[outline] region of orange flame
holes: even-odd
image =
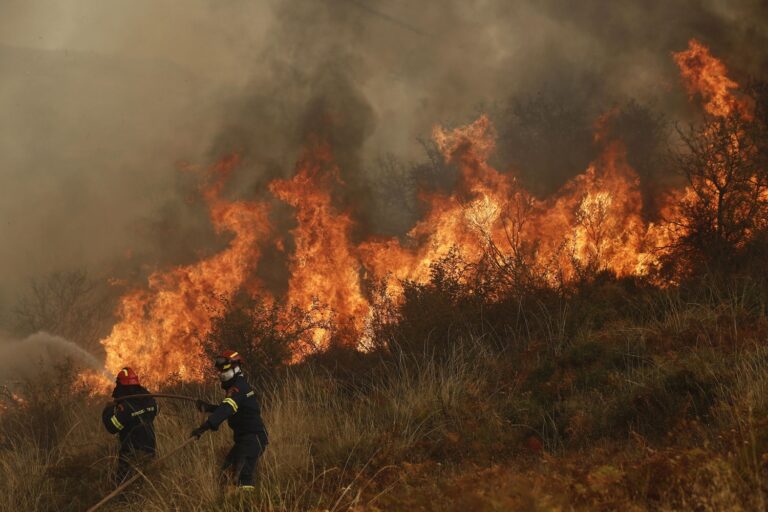
[[[321,316],[315,319],[319,323],[333,325],[335,332],[343,337],[353,336],[346,342],[354,345],[357,341],[354,337],[361,332],[371,307],[361,292],[360,265],[349,237],[353,221],[348,213],[339,211],[334,207],[331,191],[333,185],[342,185],[330,148],[327,144],[313,143],[304,153],[297,166],[297,171],[291,180],[275,180],[269,186],[270,191],[277,197],[295,208],[298,226],[292,230],[296,249],[289,261],[291,276],[289,281],[288,306],[309,310],[315,303],[328,308],[315,311]],[[323,327],[313,330],[312,338],[296,349],[298,355],[328,346],[331,332]]]
[[[739,85],[728,77],[726,66],[719,60],[710,54],[709,49],[694,39],[691,39],[687,50],[673,54],[690,95],[702,97],[704,110],[709,114],[718,118],[736,117],[737,121],[750,121],[753,117],[754,104],[751,99],[738,92]],[[713,151],[713,158],[698,175],[693,177],[691,186],[686,188],[680,195],[679,205],[694,206],[712,204],[718,204],[723,191],[733,187],[732,183],[734,179],[729,169],[730,163],[751,157],[745,148],[741,147],[740,139],[744,132],[739,128],[737,133],[731,133],[723,155]],[[751,189],[750,194],[768,200],[768,192],[757,175],[753,175],[750,180],[739,186]],[[734,210],[735,215],[746,218],[753,214],[749,209],[748,204]],[[717,125],[705,131],[704,136],[718,138]],[[721,223],[720,216],[713,217],[713,224]],[[671,207],[672,215],[677,215],[676,207]],[[723,226],[713,225],[716,231]]]
[[[540,201],[524,190],[513,175],[499,172],[488,163],[495,147],[495,130],[486,115],[467,125],[451,130],[435,127],[432,135],[446,162],[459,168],[458,188],[450,194],[421,194],[427,213],[404,238],[371,238],[355,244],[350,234],[356,225],[350,212],[338,208],[333,192],[344,186],[329,144],[313,139],[302,153],[292,178],[270,182],[269,192],[295,209],[296,227],[291,230],[294,250],[287,255],[290,275],[286,300],[287,307],[311,312],[320,325],[294,348],[296,361],[311,350],[326,348],[332,340],[360,345],[373,307],[364,285],[370,280],[385,281],[391,300],[401,300],[401,281],[428,282],[432,264],[454,252],[469,264],[491,256],[497,265],[506,265],[512,256],[524,257],[526,264],[550,283],[567,282],[579,276],[582,269],[607,270],[618,276],[647,276],[658,264],[661,251],[681,234],[675,224],[653,224],[643,219],[639,178],[627,162],[625,147],[603,128],[611,113],[602,118],[595,139],[602,147],[602,154],[581,174],[563,186],[553,197]],[[239,160],[234,156],[215,167],[210,185],[202,191],[216,232],[233,234],[227,249],[197,263],[151,274],[147,288],[132,290],[122,298],[118,312],[120,319],[103,343],[110,372],[128,364],[143,372],[146,379],[155,383],[174,371],[184,380],[200,380],[204,363],[198,340],[210,332],[211,318],[224,312],[222,300],[240,291],[268,296],[254,276],[260,257],[259,243],[271,242],[283,252],[292,246],[271,231],[267,204],[222,199],[222,186]],[[746,103],[733,94],[738,85],[727,77],[725,67],[694,39],[687,50],[674,55],[691,94],[702,96],[707,113],[724,117],[734,111],[746,113]],[[680,191],[674,198],[689,197],[691,191]],[[674,207],[665,210],[675,216]]]
[[[78,377],[73,386],[74,390],[84,390],[91,396],[106,395],[111,391],[115,384],[114,379],[110,379],[102,373],[94,370],[84,370],[79,373]]]
[[[657,261],[654,251],[662,237],[658,227],[644,222],[641,217],[642,204],[638,177],[626,162],[624,146],[616,142],[607,145],[602,156],[581,175],[565,185],[553,200],[537,201],[521,188],[513,177],[499,173],[486,162],[494,147],[494,132],[489,120],[484,116],[470,125],[448,132],[440,128],[435,128],[435,139],[448,162],[457,164],[461,171],[461,191],[449,196],[434,196],[425,198],[429,203],[428,215],[409,232],[410,248],[403,247],[395,240],[369,242],[361,246],[361,253],[369,271],[380,277],[389,272],[396,278],[422,282],[429,278],[429,265],[454,250],[467,262],[477,261],[492,247],[508,253],[515,249],[511,244],[520,243],[538,247],[530,263],[543,270],[556,267],[557,273],[550,272],[549,279],[574,277],[577,265],[598,265],[600,269],[611,270],[618,276],[646,274]]]
[[[210,330],[211,318],[223,310],[222,298],[230,298],[242,287],[257,265],[260,255],[258,242],[270,234],[267,206],[261,203],[240,201],[229,202],[220,197],[227,175],[239,161],[235,156],[220,163],[213,170],[213,183],[203,191],[214,227],[218,233],[228,232],[234,235],[227,249],[195,264],[180,266],[166,272],[155,272],[149,278],[148,289],[137,289],[126,294],[121,300],[118,312],[120,320],[113,328],[111,334],[101,342],[107,353],[105,367],[115,373],[126,364],[141,372],[148,381],[158,381],[173,373],[186,380],[200,379],[203,368],[203,356],[198,340]]]
[[[683,80],[690,95],[702,97],[704,110],[713,116],[727,117],[732,113],[737,112],[744,116],[749,116],[749,106],[745,99],[737,97],[735,92],[738,88],[738,84],[727,76],[727,68],[722,62],[711,55],[709,49],[696,40],[691,39],[687,50],[672,54],[680,70]]]

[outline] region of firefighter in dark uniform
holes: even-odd
[[[261,417],[260,405],[252,388],[242,373],[241,366],[242,360],[237,352],[227,350],[215,359],[215,365],[219,373],[222,388],[226,391],[225,398],[218,406],[198,399],[197,404],[198,409],[211,414],[200,427],[191,432],[191,436],[198,438],[209,429],[215,431],[226,419],[234,434],[234,445],[227,455],[222,468],[222,478],[229,471],[241,490],[254,490],[253,477],[256,464],[268,444],[267,432]]]
[[[156,441],[153,422],[158,412],[156,400],[150,396],[118,400],[119,398],[131,395],[150,395],[149,391],[140,385],[138,375],[130,368],[126,367],[119,372],[116,378],[116,385],[111,396],[117,400],[107,406],[103,409],[102,418],[105,427],[109,433],[119,435],[120,446],[115,481],[118,486],[132,473],[133,467],[154,456],[156,451]]]

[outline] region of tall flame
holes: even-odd
[[[339,171],[333,160],[331,149],[326,143],[313,142],[305,151],[297,166],[293,179],[273,181],[268,187],[276,197],[295,207],[297,226],[292,232],[295,244],[295,252],[289,259],[290,276],[288,295],[288,305],[307,310],[316,304],[328,307],[321,311],[323,318],[317,319],[319,323],[332,324],[336,331],[348,335],[361,332],[370,307],[361,290],[360,269],[354,248],[350,242],[350,232],[353,222],[348,213],[339,211],[333,206],[332,187],[340,185]],[[322,327],[314,330],[311,340],[305,340],[310,346],[295,347],[300,353],[326,347],[329,341],[330,331]]]
[[[240,160],[236,156],[219,163],[212,171],[212,182],[203,192],[214,228],[220,233],[229,232],[234,236],[225,250],[195,264],[180,266],[165,272],[155,272],[149,278],[147,289],[135,289],[122,297],[118,312],[120,320],[113,328],[111,333],[102,343],[106,351],[106,368],[115,373],[126,363],[143,372],[150,381],[156,381],[174,372],[187,381],[201,378],[204,358],[198,340],[210,331],[212,317],[223,310],[222,298],[230,298],[245,282],[257,265],[260,255],[258,242],[270,234],[267,205],[261,203],[241,201],[229,202],[220,196],[227,176]]]
[[[488,162],[495,148],[495,130],[489,118],[482,116],[472,123],[452,130],[436,127],[432,135],[445,161],[459,170],[458,187],[450,194],[421,193],[426,213],[403,238],[371,238],[354,243],[351,234],[356,224],[351,213],[339,207],[334,192],[344,187],[329,144],[312,138],[300,157],[293,178],[272,181],[267,187],[274,197],[294,208],[296,223],[290,233],[294,244],[287,244],[270,228],[268,203],[226,200],[221,196],[226,178],[239,163],[236,156],[217,164],[203,193],[215,229],[232,237],[226,249],[197,263],[151,274],[146,288],[129,291],[120,301],[119,321],[104,341],[107,368],[114,371],[127,364],[142,370],[149,381],[158,381],[173,371],[186,381],[200,379],[204,363],[199,339],[211,332],[211,318],[224,312],[224,300],[243,290],[253,294],[268,295],[254,276],[260,259],[260,245],[271,242],[294,249],[286,255],[289,273],[286,307],[312,312],[319,325],[294,349],[297,360],[309,351],[326,348],[332,339],[352,344],[361,342],[373,307],[364,285],[372,280],[387,282],[388,293],[395,302],[401,299],[403,281],[428,282],[432,263],[455,253],[470,264],[492,255],[500,265],[517,254],[550,283],[572,280],[583,269],[608,270],[619,276],[646,276],[659,262],[659,252],[680,234],[675,223],[652,223],[645,220],[638,176],[627,162],[625,146],[600,127],[595,141],[603,148],[599,157],[549,199],[537,199],[525,190],[511,173],[500,173]],[[748,115],[747,104],[734,93],[738,85],[727,77],[725,67],[699,42],[692,39],[687,50],[674,54],[690,94],[702,97],[707,113],[724,117],[735,111]],[[676,198],[691,194],[682,190]]]
[[[623,145],[615,141],[607,145],[602,156],[581,175],[570,182],[552,199],[544,201],[536,200],[520,187],[515,179],[492,168],[487,161],[494,147],[494,131],[487,117],[483,116],[472,124],[449,131],[437,127],[434,132],[435,139],[446,160],[459,166],[461,173],[461,190],[451,195],[424,197],[429,203],[428,214],[409,233],[410,242],[405,248],[395,240],[369,242],[360,247],[366,266],[374,275],[381,276],[388,272],[398,279],[425,281],[429,276],[429,265],[455,250],[466,262],[478,261],[491,247],[507,252],[514,250],[515,239],[538,247],[531,264],[546,269],[556,266],[560,272],[550,274],[550,279],[574,277],[578,264],[585,266],[595,264],[620,276],[645,274],[657,260],[652,252],[659,230],[641,220],[642,203],[637,174],[627,164]]]
[[[720,122],[709,124],[702,134],[712,157],[705,163],[700,164],[699,172],[691,177],[691,185],[679,194],[678,204],[693,209],[716,205],[715,210],[727,197],[734,198],[737,189],[751,197],[759,198],[761,203],[768,204],[768,188],[760,177],[755,174],[747,177],[738,174],[745,169],[744,164],[752,159],[751,149],[743,147],[746,133],[740,123],[753,120],[754,104],[751,99],[739,92],[739,85],[727,76],[726,66],[710,54],[709,49],[692,39],[687,50],[673,54],[690,95],[701,97],[705,111]],[[755,213],[753,202],[741,200],[743,196],[735,200],[742,204],[734,205],[731,217],[731,224],[746,223]],[[709,221],[714,232],[722,232],[728,227],[721,217],[721,211],[717,210]],[[724,134],[726,138],[724,147],[718,147],[718,139],[722,140]]]
[[[730,79],[727,74],[727,68],[721,61],[711,55],[709,49],[695,39],[691,39],[687,50],[673,53],[673,57],[678,66],[687,89],[691,96],[698,96],[702,97],[704,110],[714,116],[726,117],[735,112],[745,116],[749,116],[749,107],[747,102],[735,94],[739,86],[736,82]]]

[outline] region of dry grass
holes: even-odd
[[[389,375],[366,389],[344,386],[320,369],[302,368],[278,380],[263,395],[265,418],[271,433],[270,444],[259,466],[258,490],[250,497],[240,495],[222,496],[217,479],[218,467],[231,443],[231,434],[225,425],[219,432],[208,434],[158,468],[151,468],[142,484],[129,491],[130,500],[141,502],[143,510],[234,510],[256,508],[262,510],[347,510],[352,506],[371,507],[382,490],[371,482],[394,470],[391,463],[428,456],[428,451],[448,432],[456,431],[461,409],[479,375],[457,355],[442,364],[432,361],[416,364],[397,363],[384,371]],[[0,451],[0,492],[3,510],[80,510],[111,490],[110,474],[115,458],[115,442],[100,426],[100,404],[74,393],[55,419],[36,412],[37,400],[44,401],[45,397],[37,397],[21,408],[4,413]],[[156,426],[160,456],[182,443],[202,418],[188,403],[163,402]],[[53,421],[54,435],[47,450],[33,439],[40,436],[32,430],[46,421]],[[185,390],[214,398],[221,393],[215,386]],[[135,509],[130,505],[112,504],[107,510]]]
[[[710,301],[688,301],[669,293],[636,308],[633,321],[612,322],[594,331],[575,331],[554,354],[547,339],[529,339],[515,347],[484,339],[454,344],[449,352],[403,355],[378,362],[354,378],[342,378],[315,363],[289,369],[261,392],[271,442],[260,464],[257,491],[248,495],[222,492],[217,480],[218,467],[231,443],[228,428],[211,433],[154,469],[125,495],[125,501],[111,503],[103,510],[191,511],[224,510],[314,511],[379,510],[764,510],[768,480],[768,350],[764,345],[768,331],[764,311],[737,293]],[[42,385],[26,389],[27,403],[0,413],[0,510],[83,510],[111,491],[116,442],[101,429],[100,402],[56,386],[64,377],[52,374],[41,378]],[[160,456],[179,446],[202,418],[188,403],[164,401],[156,424]],[[215,398],[221,394],[214,383],[208,386],[179,386],[177,392]]]

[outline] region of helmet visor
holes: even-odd
[[[214,362],[216,367],[220,370],[224,370],[228,369],[232,366],[232,362],[229,358],[221,356],[219,356],[215,358]]]

